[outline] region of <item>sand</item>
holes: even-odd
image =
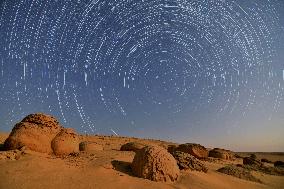
[[[82,136],[80,140],[86,140],[93,141],[103,146],[104,150],[88,152],[83,152],[62,158],[51,155],[26,150],[21,152],[16,152],[21,154],[17,160],[3,159],[0,158],[0,189],[21,189],[42,188],[40,189],[60,188],[64,189],[93,188],[97,189],[104,188],[125,189],[129,188],[138,189],[154,188],[161,189],[173,188],[190,189],[247,189],[284,189],[284,176],[272,176],[257,172],[253,172],[254,177],[259,178],[263,183],[258,183],[240,179],[217,172],[216,170],[229,164],[234,164],[241,163],[241,159],[231,161],[225,160],[207,161],[203,161],[210,170],[206,173],[195,171],[181,171],[181,175],[177,181],[172,183],[164,183],[151,181],[133,176],[130,165],[134,157],[135,153],[131,151],[119,151],[122,144],[135,141],[153,145],[166,145],[171,143],[155,140],[138,139],[134,138],[107,136]],[[265,153],[255,154],[272,161],[284,159],[284,154]],[[0,133],[0,144],[3,143],[8,135],[7,133]],[[2,156],[4,152],[0,152]]]

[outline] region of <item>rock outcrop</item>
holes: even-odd
[[[123,151],[132,151],[136,152],[140,150],[145,147],[146,147],[146,145],[136,142],[131,142],[127,143],[121,146],[120,150]]]
[[[251,157],[244,157],[243,159],[243,163],[244,165],[248,165],[258,167],[262,167],[263,165],[263,163],[259,161],[258,160]]]
[[[280,167],[284,168],[284,162],[282,161],[277,161],[275,162],[274,163],[274,167]]]
[[[209,157],[220,158],[220,159],[229,160],[233,160],[234,158],[234,153],[232,151],[218,148],[214,148],[214,149],[209,151]]]
[[[199,144],[191,143],[185,143],[187,144],[182,144],[178,146],[178,147],[173,150],[175,151],[179,151],[190,154],[191,155],[199,159],[207,158],[208,156],[208,150],[203,146]]]
[[[172,153],[173,156],[176,160],[178,165],[181,170],[192,170],[201,171],[206,173],[208,170],[208,168],[199,160],[193,156],[187,153],[185,153],[180,151],[176,151]]]
[[[79,138],[75,131],[72,129],[62,129],[55,137],[52,141],[51,144],[51,146],[55,155],[59,156],[63,156],[68,155],[71,153],[78,152],[79,150]]]
[[[4,143],[4,149],[9,150],[18,149],[24,146],[31,150],[44,153],[52,153],[51,144],[52,140],[62,128],[58,121],[52,116],[41,113],[34,113],[36,114],[31,114],[27,116],[20,122],[15,125],[11,132],[9,136]]]
[[[167,149],[168,152],[172,154],[174,152],[178,146],[179,145],[169,145]]]
[[[180,173],[177,163],[173,156],[169,153],[164,148],[157,146],[148,146],[136,152],[136,154],[132,163],[131,166],[133,172],[136,176],[154,181],[168,182],[177,180],[178,177]]]
[[[82,151],[88,152],[95,151],[99,151],[103,150],[103,146],[99,144],[98,144],[95,142],[88,141],[84,141],[80,143],[79,146],[79,150]]]
[[[230,165],[225,167],[224,167],[217,170],[219,172],[236,177],[242,179],[261,183],[261,181],[252,175],[251,171],[245,168],[236,166],[237,165]]]

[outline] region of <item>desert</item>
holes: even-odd
[[[200,144],[191,143],[181,144],[158,140],[129,137],[78,134],[72,129],[64,128],[54,117],[41,113],[29,115],[16,125],[10,133],[1,132],[0,137],[1,150],[0,155],[0,188],[6,189],[55,188],[81,188],[85,189],[100,188],[133,188],[137,189],[156,188],[164,189],[168,188],[195,189],[225,189],[229,188],[258,189],[282,189],[284,185],[284,169],[282,164],[284,160],[284,153],[258,152],[234,152],[220,148],[208,149]],[[273,165],[278,162],[276,166]]]

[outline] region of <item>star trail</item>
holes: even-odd
[[[28,114],[34,112],[44,112],[56,116],[64,125],[75,128],[78,132],[131,135],[145,137],[172,138],[176,140],[193,136],[206,130],[206,138],[214,130],[228,134],[248,127],[251,122],[284,122],[283,114],[284,78],[284,3],[279,0],[254,0],[250,1],[238,0],[93,0],[47,0],[43,1],[27,0],[10,1],[2,0],[0,4],[0,100],[1,130],[10,130],[14,124]]]

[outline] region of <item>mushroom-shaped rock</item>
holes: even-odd
[[[79,138],[75,131],[73,129],[69,129],[69,128],[67,129],[62,129],[55,137],[52,141],[51,144],[51,146],[55,155],[59,156],[63,156],[68,155],[71,153],[80,151],[79,150]]]
[[[121,146],[120,150],[123,151],[132,151],[137,152],[137,151],[142,149],[142,148],[146,147],[146,145],[136,142],[130,142],[128,143],[127,143]]]
[[[157,146],[147,146],[142,149],[136,152],[136,154],[132,163],[131,166],[133,172],[136,176],[154,181],[168,182],[177,180],[178,177],[180,172],[176,161],[173,156],[169,153],[168,154],[167,150],[161,147]]]
[[[8,150],[17,149],[25,146],[31,150],[44,153],[52,153],[51,144],[50,146],[52,140],[56,135],[62,128],[58,121],[52,116],[41,113],[37,113],[35,114],[31,114],[26,117],[20,122],[15,125],[11,132],[9,136],[4,143],[4,149]]]
[[[208,150],[203,146],[199,144],[191,143],[185,143],[187,144],[183,144],[179,145],[176,149],[175,147],[175,151],[179,151],[190,154],[191,155],[199,159],[206,158],[208,157]]]
[[[79,150],[82,151],[90,152],[93,151],[99,151],[103,150],[103,146],[99,144],[95,143],[97,142],[88,141],[84,141],[80,143],[79,146]]]
[[[199,160],[193,156],[187,153],[186,153],[179,151],[174,151],[172,155],[176,160],[178,165],[181,170],[188,170],[188,169],[192,170],[201,171],[206,173],[208,170],[208,168]]]
[[[214,148],[214,149],[209,151],[209,157],[219,158],[221,159],[230,160],[234,159],[234,153],[231,151],[223,149],[218,148]]]

